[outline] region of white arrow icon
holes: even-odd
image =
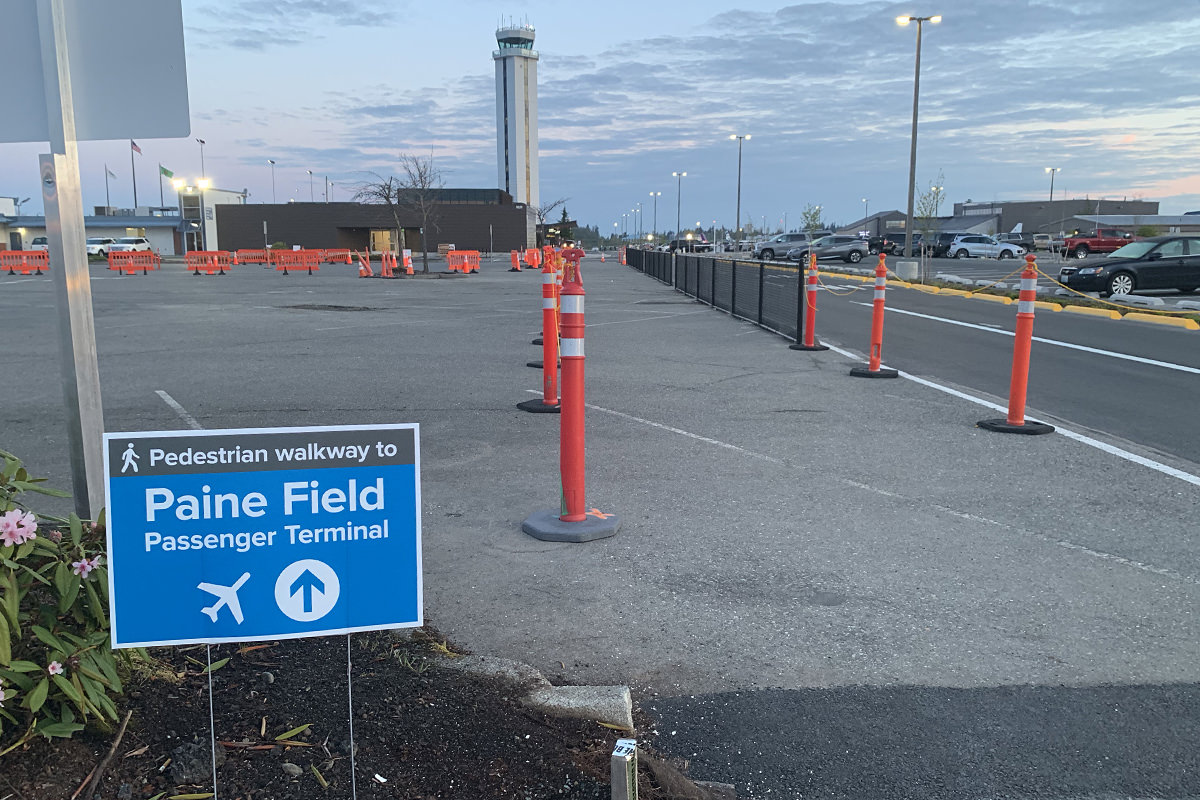
[[[336,572],[325,563],[314,559],[306,559],[292,563],[282,571],[275,584],[275,601],[282,612],[293,620],[304,622],[317,620],[328,614],[336,604],[340,593],[340,583]]]

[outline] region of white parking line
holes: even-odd
[[[1042,343],[1114,358],[1131,361],[1193,374],[1200,374],[1200,368],[1166,362],[1055,340],[1034,336],[1032,340]],[[901,314],[999,334],[1011,337],[1015,335],[1013,331],[999,330],[981,324],[971,323],[900,309],[889,307],[886,312]],[[850,301],[854,304],[871,307],[870,303]]]
[[[156,393],[189,427],[195,430],[203,430],[203,426],[193,417],[175,400],[166,392],[162,390],[156,390]]]

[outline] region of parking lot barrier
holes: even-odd
[[[884,253],[880,253],[875,273],[875,286],[874,291],[869,363],[867,368],[857,366],[851,369],[850,374],[855,377],[876,378],[898,378],[898,370],[881,367],[881,357],[884,321],[887,272]]]
[[[280,272],[284,275],[288,275],[290,271],[306,270],[310,276],[314,270],[319,270],[320,250],[272,250],[271,255],[272,260],[275,264],[276,271]]]
[[[216,274],[225,275],[227,267],[232,265],[232,255],[227,251],[193,251],[185,254],[185,266],[192,270],[193,275],[202,275],[201,270],[210,276]]]
[[[232,263],[236,265],[254,263],[269,264],[269,252],[264,249],[240,249],[234,251]]]
[[[556,309],[556,293],[555,270],[547,260],[542,269],[542,335],[538,341],[543,347],[543,358],[541,362],[537,362],[543,371],[543,398],[524,401],[518,404],[518,408],[533,413],[559,413],[561,407],[558,392],[559,331]]]
[[[43,274],[43,270],[48,270],[48,251],[43,250],[39,251],[16,251],[0,252],[0,269],[7,269],[9,275],[15,275],[17,270],[23,275],[28,275],[32,273],[39,275]]]
[[[618,515],[587,508],[586,501],[585,420],[584,291],[578,270],[573,269],[570,278],[564,285],[561,299],[562,369],[560,432],[561,505],[558,512],[551,510],[535,512],[522,523],[522,530],[535,538],[546,541],[583,542],[614,536],[621,524]]]
[[[161,269],[161,260],[157,253],[150,251],[116,251],[108,253],[108,269],[117,272],[118,274],[133,275],[139,270],[144,274],[148,274],[148,270]]]
[[[1003,419],[991,419],[978,422],[978,427],[997,432],[1016,433],[1030,435],[1048,434],[1055,430],[1053,426],[1024,419],[1036,297],[1037,271],[1036,258],[1032,253],[1025,256],[1026,267],[1022,274],[1016,319],[1013,356],[1007,417]]]
[[[335,249],[324,249],[320,250],[321,260],[326,263],[339,263],[352,264],[351,251],[348,249],[337,248]]]
[[[827,346],[822,345],[815,339],[815,323],[819,277],[815,253],[810,253],[806,291],[797,298],[798,316],[803,318],[803,336],[802,340],[790,345],[788,349],[807,351],[818,351],[829,350]],[[798,319],[797,327],[799,335],[800,320]]]

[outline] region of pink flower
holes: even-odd
[[[0,515],[0,544],[18,546],[36,537],[36,516],[32,513],[28,513],[13,509]]]
[[[50,675],[58,675],[63,673],[63,668],[60,662],[52,661],[48,666],[47,670]]]
[[[3,688],[0,688],[0,708],[4,707],[3,706],[3,702],[6,696]]]
[[[72,562],[73,573],[87,580],[89,573],[98,567],[100,559],[100,555],[91,559],[85,558],[79,561]]]

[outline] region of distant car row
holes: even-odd
[[[1059,280],[1070,288],[1083,292],[1096,291],[1102,296],[1128,294],[1136,290],[1161,289],[1175,289],[1186,293],[1195,291],[1200,285],[1200,235],[1178,235],[1160,236],[1130,242],[1110,253],[1085,259],[1060,270]]]
[[[89,256],[94,255],[106,258],[109,252],[132,251],[149,251],[153,248],[145,237],[123,237],[119,238],[103,237],[91,237],[86,240],[86,251]],[[40,236],[32,239],[28,250],[48,250],[48,237]]]

